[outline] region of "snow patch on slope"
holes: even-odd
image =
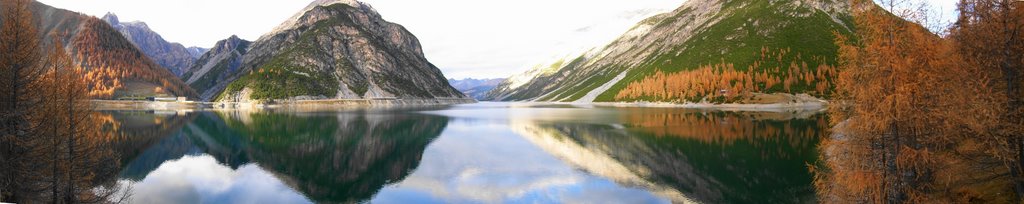
[[[205,64],[188,79],[186,79],[186,83],[191,84],[197,81],[204,76],[214,67],[218,65],[227,58],[233,56],[235,52],[218,55],[211,59],[209,62],[217,62],[215,63],[209,63]]]
[[[574,101],[577,103],[587,103],[594,102],[598,96],[607,91],[613,86],[618,83],[622,80],[627,76],[628,70],[624,71],[611,80],[599,87],[594,89],[578,100]]]

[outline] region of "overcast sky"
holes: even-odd
[[[676,8],[687,0],[449,0],[362,0],[377,9],[386,20],[404,25],[421,40],[428,60],[438,66],[448,78],[486,78],[505,77],[522,72],[536,64],[579,52],[586,48],[600,46],[609,42],[646,17]],[[248,40],[255,40],[309,4],[312,0],[64,0],[37,0],[49,5],[100,17],[109,12],[117,13],[121,21],[143,21],[168,41],[181,43],[187,46],[211,47],[219,40],[236,35]],[[955,0],[931,0],[944,14],[952,16]]]

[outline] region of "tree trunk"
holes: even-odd
[[[59,162],[60,162],[58,157],[59,153],[59,141],[60,139],[56,130],[57,126],[51,119],[52,133],[51,137],[52,147],[52,159],[50,163],[52,164],[51,187],[51,202],[56,203],[59,201],[59,191],[58,193],[60,187],[59,182],[60,173],[59,172]]]
[[[889,125],[891,130],[888,137],[883,140],[887,140],[888,144],[884,146],[885,155],[884,186],[886,192],[886,203],[903,203],[905,197],[904,186],[901,181],[902,174],[900,172],[896,162],[899,155],[899,149],[901,144],[900,139],[901,140],[898,122],[893,122]]]
[[[1014,157],[1016,161],[1011,167],[1011,173],[1014,179],[1015,190],[1018,196],[1018,201],[1024,201],[1024,176],[1021,171],[1024,166],[1024,135],[1020,135],[1021,131],[1015,130],[1016,126],[1021,124],[1022,116],[1021,110],[1022,102],[1020,86],[1021,74],[1020,53],[1016,53],[1013,48],[1015,43],[1020,40],[1018,36],[1019,30],[1015,27],[1007,19],[1010,17],[1004,17],[1004,21],[1003,32],[1007,37],[1002,50],[1002,60],[1000,67],[1006,84],[1007,110],[1004,114],[1004,124],[1009,126],[1003,128],[1011,129],[1010,134],[1012,149],[1016,151]],[[1011,6],[1008,2],[1003,2],[1004,12],[1010,12]]]
[[[1017,152],[1015,156],[1016,162],[1010,164],[1010,173],[1013,180],[1014,189],[1017,195],[1018,202],[1024,201],[1024,181],[1021,177],[1021,167],[1024,166],[1024,145],[1018,137],[1010,141],[1014,145],[1013,149]]]

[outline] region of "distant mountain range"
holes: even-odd
[[[461,80],[452,79],[448,79],[449,83],[456,89],[473,98],[479,100],[484,98],[489,91],[493,89],[498,85],[505,80],[504,78],[484,79],[480,79],[466,78]]]
[[[835,64],[837,49],[834,33],[847,34],[852,33],[853,23],[847,1],[821,0],[747,1],[717,0],[690,0],[675,10],[646,19],[609,44],[576,57],[566,58],[509,78],[485,96],[486,100],[586,102],[635,101],[693,102],[718,99],[736,92],[785,93],[824,96],[833,87],[834,71],[828,68]]]
[[[178,43],[172,43],[165,40],[158,34],[149,28],[147,24],[139,21],[129,22],[121,22],[116,14],[108,13],[101,18],[122,34],[138,48],[157,63],[166,68],[176,75],[180,76],[191,68],[197,58],[196,54],[205,49],[194,47],[190,49]]]

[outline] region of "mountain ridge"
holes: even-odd
[[[143,21],[122,22],[116,14],[107,12],[101,19],[109,24],[121,33],[138,48],[157,63],[164,67],[169,69],[175,75],[180,76],[186,72],[195,62],[196,58],[192,52],[187,48],[179,43],[168,42],[159,34],[154,31]]]
[[[449,83],[456,89],[469,96],[475,99],[480,100],[485,96],[485,94],[494,88],[503,81],[506,79],[502,78],[495,78],[483,79],[465,78],[460,80],[451,78],[453,79],[448,79]]]

